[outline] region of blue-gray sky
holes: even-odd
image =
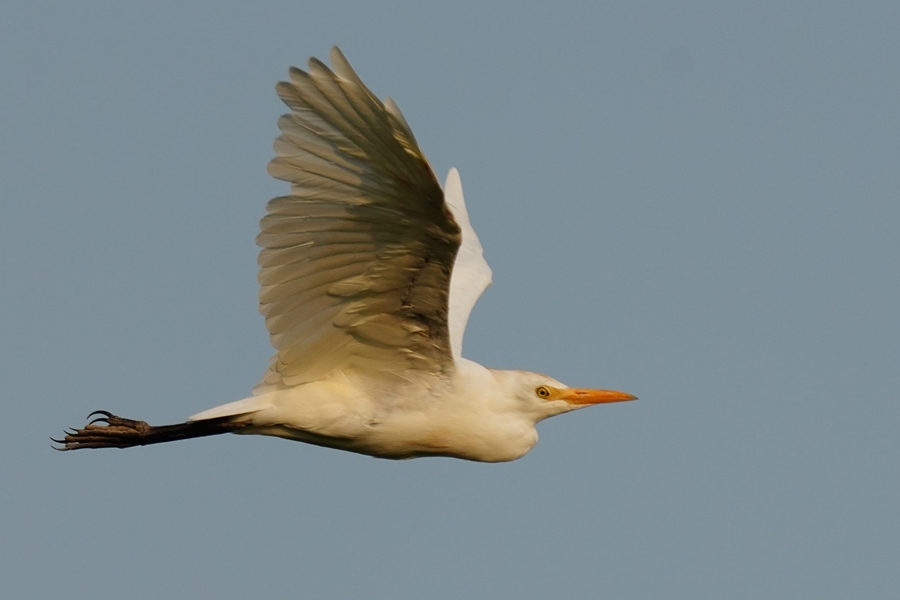
[[[900,586],[900,236],[900,6],[895,2],[456,2],[155,2],[46,2],[7,0],[0,9],[0,360],[4,422],[0,443],[0,596],[7,598],[517,598],[717,599],[722,598],[894,598]],[[521,461],[496,466],[441,459],[390,462],[274,439],[227,436],[124,451],[52,452],[48,438],[100,408],[162,424],[246,395],[265,369],[270,350],[256,302],[254,237],[267,200],[287,189],[264,172],[282,107],[272,88],[290,66],[327,53],[337,43],[375,93],[395,98],[441,177],[455,165],[496,280],[474,311],[466,337],[466,355],[489,366],[542,371],[572,385],[618,388],[640,395],[640,402],[597,407],[543,422],[539,445]]]

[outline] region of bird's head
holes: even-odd
[[[597,389],[572,388],[554,379],[538,373],[519,371],[503,371],[501,376],[505,381],[505,386],[518,405],[519,410],[535,415],[535,422],[566,412],[598,404],[635,400],[636,396],[621,391]]]

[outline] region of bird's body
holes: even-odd
[[[183,424],[155,427],[100,411],[103,417],[64,438],[65,449],[133,446],[229,432],[269,435],[385,458],[402,459],[424,456],[446,456],[489,462],[514,460],[528,452],[537,441],[536,422],[591,404],[635,399],[629,394],[608,390],[572,389],[542,374],[491,370],[461,357],[463,334],[471,309],[492,278],[467,214],[458,173],[452,169],[442,190],[400,111],[390,99],[383,103],[368,90],[336,47],[331,53],[335,72],[311,58],[309,73],[292,68],[290,82],[278,84],[278,93],[293,112],[281,117],[270,174],[291,183],[291,194],[271,200],[260,232],[260,305],[276,354],[253,396],[197,414]]]
[[[458,363],[455,373],[448,377],[434,377],[407,373],[408,380],[338,372],[325,379],[269,392],[199,414],[191,419],[215,418],[236,411],[247,425],[239,433],[271,435],[385,458],[402,459],[424,456],[446,456],[491,462],[512,460],[525,454],[538,441],[534,423],[567,407],[566,402],[534,404],[533,411],[523,411],[523,401],[507,393],[509,380],[515,372],[494,371],[462,358]]]

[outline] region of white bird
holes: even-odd
[[[529,451],[539,439],[534,425],[543,419],[590,405],[636,399],[631,394],[610,390],[574,389],[539,373],[488,369],[461,356],[463,335],[470,311],[493,277],[478,239],[469,222],[458,172],[451,168],[443,190],[397,106],[389,97],[383,104],[361,81],[337,47],[331,51],[333,70],[311,57],[308,72],[292,67],[289,82],[280,82],[275,89],[291,112],[281,117],[270,174],[291,184],[291,194],[270,200],[257,242],[260,246],[260,308],[276,352],[266,373],[250,397],[202,412],[177,425],[155,426],[103,412],[82,429],[67,431],[61,449],[128,447],[224,433],[263,434],[390,459],[439,456],[491,462],[515,460]]]

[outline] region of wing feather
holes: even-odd
[[[262,248],[259,258],[260,305],[276,354],[257,392],[319,379],[336,369],[361,369],[374,372],[395,372],[412,369],[441,373],[453,368],[448,316],[451,271],[461,240],[461,231],[444,201],[444,194],[399,109],[391,100],[383,104],[361,81],[339,50],[332,49],[333,71],[317,59],[310,59],[308,72],[291,68],[288,81],[277,84],[276,91],[291,111],[277,121],[281,132],[274,145],[276,156],[269,164],[269,174],[291,183],[291,194],[270,200],[257,241]]]
[[[445,199],[462,231],[462,244],[456,256],[450,287],[449,326],[452,348],[454,357],[460,357],[462,352],[463,338],[469,316],[477,300],[492,281],[492,272],[483,255],[483,249],[477,236],[470,223],[464,200],[461,183],[458,171],[454,167],[448,174],[444,187]]]

